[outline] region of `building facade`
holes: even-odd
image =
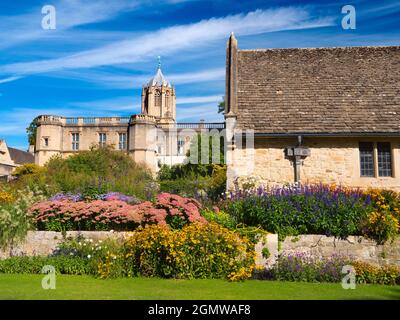
[[[225,117],[229,143],[228,152],[228,188],[235,188],[239,181],[251,177],[260,184],[271,185],[298,182],[316,182],[331,183],[364,188],[373,187],[388,188],[400,191],[400,47],[357,47],[339,48],[239,50],[237,41],[233,34],[228,41],[227,50],[226,102]]]
[[[38,123],[35,150],[35,163],[42,166],[53,156],[58,154],[65,157],[84,150],[88,150],[94,146],[103,146],[108,145],[128,154],[137,162],[145,163],[154,173],[164,164],[170,165],[182,163],[189,148],[192,138],[197,134],[211,130],[221,132],[224,128],[224,123],[183,123],[176,123],[176,94],[174,86],[165,78],[159,65],[155,76],[142,88],[141,113],[127,117],[65,117],[50,115],[43,115],[38,117]]]
[[[34,157],[32,153],[13,148],[7,146],[7,144],[5,140],[0,139],[0,180],[4,180],[8,181],[11,177],[11,175],[15,168],[21,165],[34,162]]]

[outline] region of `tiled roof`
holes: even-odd
[[[34,158],[33,154],[17,149],[9,147],[8,146],[9,153],[11,158],[15,164],[20,164],[20,165],[28,163],[34,163]]]
[[[237,62],[237,107],[236,114],[239,127],[243,128],[254,129],[256,133],[287,134],[294,133],[326,133],[330,134],[347,133],[393,133],[400,134],[400,45],[390,47],[357,47],[335,48],[298,49],[239,50]]]

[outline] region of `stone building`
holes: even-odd
[[[227,44],[227,62],[225,119],[229,142],[228,155],[228,188],[233,188],[239,178],[252,176],[264,184],[275,184],[292,183],[296,181],[333,183],[358,187],[382,187],[400,190],[400,46],[297,49],[239,50],[237,41],[233,34]]]
[[[172,165],[182,163],[189,148],[191,140],[196,134],[210,130],[221,132],[224,128],[224,123],[205,123],[201,121],[197,123],[176,123],[176,94],[174,86],[165,78],[159,65],[155,76],[142,88],[141,113],[130,117],[65,117],[50,115],[39,116],[35,149],[35,164],[44,165],[53,155],[60,154],[65,157],[97,145],[103,146],[108,145],[127,153],[137,162],[145,162],[151,170],[156,171],[164,164]]]
[[[0,139],[0,180],[9,180],[11,176],[12,171],[17,167],[21,165],[34,162],[34,157],[32,153],[26,152],[18,149],[12,148],[7,146],[5,140]]]

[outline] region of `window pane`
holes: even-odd
[[[369,177],[373,177],[375,172],[374,173],[374,168],[373,143],[371,142],[360,142],[359,144],[360,158],[360,172],[361,176]]]
[[[126,145],[127,137],[126,133],[120,133],[119,136],[119,149],[122,150],[126,149]]]
[[[391,147],[390,143],[384,142],[383,143],[379,143],[377,144],[378,154],[378,170],[379,176],[385,177],[389,177],[392,176],[392,166],[391,151]]]

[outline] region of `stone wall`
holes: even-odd
[[[388,242],[383,245],[377,245],[375,241],[359,236],[351,236],[344,240],[339,239],[322,235],[302,235],[295,237],[294,236],[286,237],[285,240],[278,245],[278,243],[276,235],[268,235],[271,237],[267,241],[261,242],[256,246],[257,258],[257,264],[269,266],[273,264],[279,254],[298,253],[305,253],[316,258],[329,257],[333,255],[339,255],[348,256],[355,260],[363,261],[371,264],[383,266],[386,265],[396,265],[400,267],[400,238],[392,242]],[[272,255],[267,259],[263,259],[261,251],[265,246]]]
[[[387,188],[400,191],[400,138],[351,138],[347,137],[323,138],[305,137],[303,145],[310,149],[311,155],[303,160],[300,173],[301,182],[313,182],[334,183],[348,186],[366,188],[370,187]],[[253,148],[248,149],[237,146],[230,156],[232,160],[228,167],[228,188],[233,188],[235,178],[243,176],[254,176],[263,184],[268,185],[294,183],[294,169],[292,161],[285,157],[285,148],[297,144],[296,138],[268,138],[256,137]],[[392,147],[392,159],[393,177],[360,177],[359,141],[384,142],[390,142]],[[375,171],[378,172],[377,161],[375,162]],[[377,155],[375,149],[375,160]]]
[[[391,243],[389,242],[384,245],[377,245],[374,241],[361,237],[351,236],[346,240],[342,240],[332,237],[328,237],[320,235],[301,235],[297,237],[287,237],[283,242],[279,243],[277,234],[269,234],[256,245],[256,265],[270,267],[275,263],[278,254],[296,252],[300,252],[307,253],[315,257],[328,257],[334,254],[339,254],[349,256],[355,259],[378,265],[395,265],[400,266],[400,239]],[[37,231],[29,231],[26,240],[22,243],[6,251],[0,251],[0,260],[10,256],[23,255],[33,256],[38,255],[43,256],[51,254],[63,240],[63,235],[59,232]],[[99,240],[104,240],[108,238],[122,239],[128,236],[129,232],[111,232],[69,231],[65,236],[74,238],[81,236],[88,239]],[[269,257],[265,258],[262,253],[264,248],[268,248]]]
[[[12,256],[18,256],[22,255],[33,256],[45,256],[51,254],[63,240],[63,236],[61,232],[43,231],[29,231],[25,240],[25,241],[15,246],[4,251],[0,251],[0,260]],[[122,239],[129,234],[126,232],[86,231],[70,231],[66,233],[66,238],[76,238],[80,236],[84,237],[85,239],[102,240],[109,238]]]
[[[396,240],[392,243],[389,241],[383,245],[377,245],[375,241],[359,236],[350,236],[345,240],[335,239],[337,238],[318,235],[303,235],[296,237],[287,237],[281,244],[281,253],[302,252],[310,254],[317,257],[327,257],[336,254],[344,255],[352,257],[355,259],[378,265],[395,265],[400,266],[400,239]]]

